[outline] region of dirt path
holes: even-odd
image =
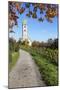
[[[38,68],[35,63],[34,60],[33,61],[31,55],[27,52],[23,50],[20,50],[20,55],[18,60],[16,64],[12,70],[9,74],[9,88],[13,88],[22,87],[27,87],[40,86],[45,86],[44,82],[42,81],[41,76],[39,72]]]

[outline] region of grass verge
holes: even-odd
[[[10,52],[9,59],[9,70],[10,72],[12,68],[16,63],[17,61],[19,56],[19,52],[12,52],[11,54]]]
[[[47,86],[57,86],[58,84],[58,65],[53,64],[55,63],[50,62],[50,58],[47,59],[46,57],[42,57],[44,56],[39,53],[41,52],[37,53],[39,51],[37,49],[29,48],[22,47],[24,48],[21,48],[27,51],[32,55],[33,59],[36,63],[39,68],[39,70],[42,76],[42,78],[45,82]]]
[[[34,59],[39,68],[39,70],[42,75],[43,80],[45,81],[46,85],[51,86],[57,86],[58,84],[58,71],[56,66],[51,63],[50,63],[44,58],[40,56],[33,56]]]

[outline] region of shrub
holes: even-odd
[[[19,46],[18,42],[17,44],[16,42],[15,51],[16,52],[18,52],[20,47]]]
[[[55,50],[48,48],[37,48],[35,47],[31,48],[33,47],[29,48],[23,47],[23,49],[29,52],[30,52],[30,53],[38,66],[40,71],[42,75],[42,79],[45,81],[48,86],[57,86],[58,84],[58,69],[57,64],[58,66],[57,62],[58,64],[58,57],[57,59],[58,55],[58,51],[56,48]]]
[[[58,76],[57,67],[52,64],[47,62],[48,61],[40,56],[40,59],[37,55],[35,58],[34,56],[34,59],[39,68],[40,71],[42,75],[43,80],[45,81],[48,86],[53,86],[58,85]]]
[[[9,63],[13,62],[12,61],[12,52],[10,50],[9,55]]]

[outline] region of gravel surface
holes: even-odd
[[[42,80],[40,73],[37,66],[36,65],[34,61],[29,53],[23,50],[21,50],[19,52],[20,54],[19,58],[16,64],[13,68],[9,74],[9,88],[13,88],[26,87],[33,87],[36,86],[34,87],[39,86],[46,86]]]

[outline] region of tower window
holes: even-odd
[[[26,28],[26,26],[23,27]]]
[[[26,29],[23,30],[26,31]]]

